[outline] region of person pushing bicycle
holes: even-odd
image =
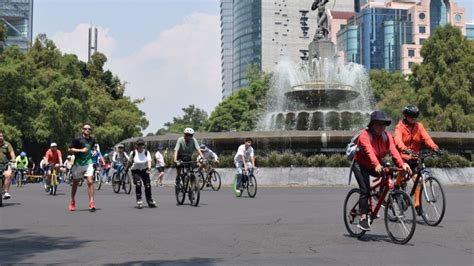
[[[355,155],[354,162],[351,171],[353,171],[361,192],[359,199],[359,203],[361,216],[358,226],[361,230],[368,231],[371,229],[367,216],[369,209],[368,199],[370,196],[370,176],[380,176],[383,170],[382,163],[383,159],[389,152],[398,168],[402,168],[406,171],[412,173],[408,164],[404,163],[391,135],[385,128],[391,124],[391,119],[386,117],[385,113],[381,111],[375,111],[371,113],[369,125],[362,132],[359,137],[357,142],[358,150]]]
[[[403,119],[399,121],[395,129],[394,138],[395,144],[397,148],[401,153],[402,159],[407,162],[413,172],[414,172],[419,161],[417,160],[421,150],[421,144],[423,143],[433,151],[438,154],[442,153],[438,146],[434,142],[425,129],[422,123],[417,122],[420,112],[417,106],[410,104],[403,108]],[[415,191],[415,209],[419,214],[419,203],[421,187],[419,184]],[[396,185],[397,183],[398,185],[405,174],[400,172],[397,177]],[[413,175],[413,180],[417,176]]]

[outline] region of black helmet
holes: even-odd
[[[419,116],[420,112],[417,106],[415,105],[412,104],[405,106],[403,110],[403,114],[409,117],[417,118]]]

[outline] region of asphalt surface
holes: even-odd
[[[13,263],[106,264],[215,265],[389,265],[395,264],[410,265],[474,265],[474,187],[446,187],[447,209],[444,221],[437,227],[425,226],[421,220],[411,241],[405,246],[393,244],[388,237],[382,219],[376,220],[371,231],[360,240],[347,236],[342,217],[343,199],[350,188],[344,187],[283,188],[259,188],[256,198],[235,198],[229,188],[223,188],[217,192],[206,190],[202,192],[200,207],[191,207],[188,202],[183,206],[177,206],[172,187],[153,187],[155,198],[159,205],[156,209],[145,208],[140,210],[135,207],[134,191],[131,195],[115,194],[109,185],[96,193],[96,202],[98,209],[94,214],[87,211],[87,194],[84,186],[78,190],[77,205],[78,211],[72,213],[67,210],[70,188],[62,184],[56,197],[47,196],[39,184],[29,184],[25,187],[12,190],[13,198],[5,202],[4,207],[0,209],[0,264]]]

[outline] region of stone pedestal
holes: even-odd
[[[310,61],[311,63],[314,58],[322,58],[322,59],[326,58],[332,61],[335,57],[336,52],[335,50],[335,46],[331,41],[327,40],[320,40],[318,41],[312,41],[309,45],[309,63]]]

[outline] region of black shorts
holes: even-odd
[[[159,173],[163,173],[165,168],[166,167],[156,167],[156,168]]]

